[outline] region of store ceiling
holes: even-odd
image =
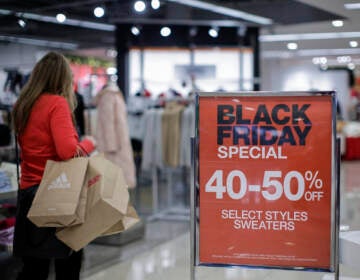
[[[263,53],[270,55],[283,55],[289,52],[285,47],[289,40],[281,41],[274,41],[273,35],[280,34],[351,32],[360,31],[360,10],[349,11],[344,8],[344,2],[356,2],[352,0],[228,0],[160,0],[160,8],[155,10],[150,7],[150,0],[144,0],[147,4],[147,10],[141,14],[134,11],[134,0],[38,0],[0,0],[0,42],[15,41],[32,44],[36,43],[68,49],[78,49],[87,50],[88,54],[97,54],[88,50],[96,48],[101,50],[98,54],[103,54],[105,49],[115,46],[114,29],[116,24],[127,23],[140,25],[149,24],[164,24],[168,25],[177,24],[193,26],[219,26],[225,28],[241,26],[260,26],[262,35],[272,35],[261,37]],[[356,38],[316,40],[300,40],[295,38],[299,48],[289,54],[296,55],[300,50],[309,49],[342,49],[349,48],[348,41]],[[101,18],[96,18],[93,13],[93,8],[99,5],[105,8],[105,16]],[[55,17],[60,11],[68,17],[63,25],[56,22]],[[330,22],[335,19],[343,19],[345,22],[343,27],[339,28],[332,27]],[[26,24],[25,28],[19,25],[19,19],[23,19]],[[351,51],[359,50],[357,47]]]

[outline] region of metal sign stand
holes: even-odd
[[[340,219],[340,165],[341,153],[340,151],[341,139],[337,137],[336,142],[336,183],[335,204],[335,236],[334,247],[335,245],[334,252],[334,258],[335,264],[334,262],[335,270],[334,279],[339,280],[340,273],[339,258],[339,251]]]
[[[190,280],[195,280],[195,271],[196,245],[196,181],[195,183],[196,178],[195,174],[196,170],[196,141],[195,137],[192,137],[191,140],[191,175],[190,198],[190,252]]]

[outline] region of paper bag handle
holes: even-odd
[[[79,145],[77,145],[76,150],[76,155],[75,153],[74,158],[81,157],[87,157],[90,155]]]

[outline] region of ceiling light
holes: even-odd
[[[338,56],[337,59],[338,63],[347,63],[351,62],[351,57],[349,56]]]
[[[21,26],[23,28],[25,28],[26,24],[26,22],[22,19],[18,19],[18,21],[17,21],[20,27]]]
[[[296,55],[297,56],[301,57],[308,56],[318,56],[327,55],[331,56],[338,55],[342,55],[346,54],[351,55],[358,55],[360,51],[360,49],[358,48],[347,48],[345,49],[315,49],[301,50],[297,50]],[[262,53],[262,57],[270,58],[279,57],[289,57],[294,55],[289,50],[288,52],[281,50],[277,51],[263,51]]]
[[[160,1],[158,0],[152,0],[151,3],[152,8],[155,9],[155,10],[160,8]]]
[[[360,4],[359,2],[357,3],[345,3],[344,6],[346,9],[351,9],[349,10],[356,9],[360,9]]]
[[[140,29],[138,27],[134,26],[132,27],[131,28],[131,32],[133,35],[138,36],[140,33]]]
[[[168,27],[162,27],[160,31],[161,36],[166,37],[168,37],[171,33],[171,29]]]
[[[354,63],[350,63],[347,65],[348,69],[353,70],[355,69],[355,64]]]
[[[65,22],[66,18],[66,16],[62,13],[60,13],[56,15],[56,20],[60,23],[61,23]]]
[[[108,49],[106,53],[106,54],[108,57],[112,57],[113,58],[117,56],[117,51],[113,49]]]
[[[271,19],[244,12],[239,10],[226,7],[215,4],[204,2],[206,1],[194,0],[168,0],[168,1],[177,3],[195,8],[211,11],[220,14],[236,18],[241,19],[260,24],[268,25],[274,23]]]
[[[326,64],[321,64],[320,67],[322,70],[327,70],[328,69],[328,65]]]
[[[259,40],[262,42],[288,41],[297,40],[295,41],[304,40],[314,40],[331,39],[352,38],[359,38],[360,36],[360,32],[330,32],[328,33],[311,33],[289,34],[283,34],[267,35],[263,35],[259,36]]]
[[[358,46],[358,42],[356,41],[350,41],[349,43],[350,47],[355,48]]]
[[[112,75],[111,74],[110,79],[112,82],[117,82],[118,78],[117,75]]]
[[[313,64],[326,64],[327,62],[327,58],[325,57],[314,57],[312,60]]]
[[[287,48],[290,50],[296,50],[298,47],[297,43],[291,42],[287,44]]]
[[[144,11],[145,11],[146,7],[146,5],[144,1],[136,1],[134,5],[134,7],[135,11],[140,13]]]
[[[341,20],[334,20],[333,22],[332,20],[332,25],[335,27],[342,27],[343,25],[343,21]]]
[[[88,29],[91,29],[107,31],[113,31],[116,29],[115,25],[111,24],[100,23],[91,21],[80,20],[72,19],[67,18],[65,22],[62,23],[62,24],[71,26],[75,26]],[[26,13],[16,13],[15,15],[20,17],[24,19],[29,19],[44,22],[49,22],[57,24],[59,24],[59,23],[55,17],[51,16],[47,16],[39,14],[24,12]],[[14,12],[15,11],[0,9],[0,15],[4,15],[13,14]]]
[[[109,75],[115,75],[117,73],[117,69],[114,67],[109,67],[106,69],[106,73]]]
[[[213,27],[214,28],[210,28],[208,32],[209,36],[211,36],[213,38],[217,38],[218,36],[218,29]]]
[[[100,18],[104,16],[105,12],[104,8],[100,7],[96,7],[93,12],[94,12],[94,15],[98,18]]]

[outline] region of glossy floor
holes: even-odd
[[[147,250],[139,252],[128,259],[122,259],[117,261],[113,259],[112,264],[91,273],[84,273],[83,278],[87,280],[98,280],[103,279],[110,280],[114,279],[129,280],[163,280],[161,279],[182,280],[191,279],[190,266],[190,232],[180,233],[171,240]],[[231,268],[207,267],[196,267],[194,274],[196,279],[212,280],[213,279],[228,279],[277,280],[293,279],[298,280],[304,279],[311,280],[327,280],[334,279],[334,275],[329,273],[287,270],[254,269],[235,267]],[[341,229],[345,231],[360,231],[360,161],[353,162],[343,162],[341,166]],[[345,280],[360,280],[360,257],[358,260],[359,266],[355,267],[344,265],[340,265],[340,279]],[[158,227],[154,226],[147,229],[153,231],[155,236],[157,231],[160,235],[163,228],[167,225],[163,224]],[[172,221],[162,221],[163,223],[180,223]]]

